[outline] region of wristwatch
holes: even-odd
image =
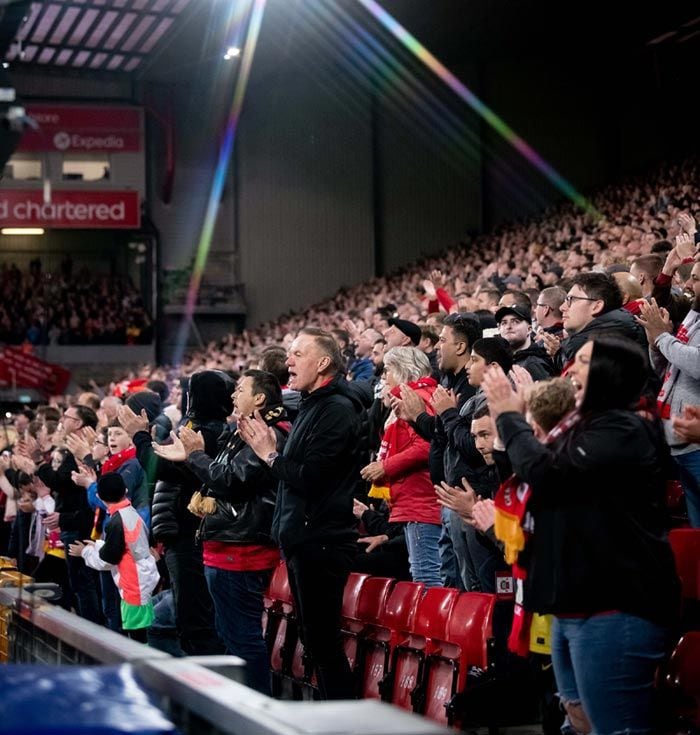
[[[264,460],[267,465],[271,468],[274,462],[280,454],[276,451],[272,451],[274,452],[269,453],[265,459]]]

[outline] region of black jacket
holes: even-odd
[[[270,472],[280,481],[273,525],[273,537],[281,547],[286,557],[290,558],[300,545],[311,542],[338,543],[356,538],[355,519],[352,512],[353,494],[361,464],[358,448],[362,405],[343,377],[337,375],[326,385],[310,393],[303,393],[299,413],[293,425],[283,453],[273,464]]]
[[[533,342],[528,348],[516,351],[513,355],[513,363],[527,370],[535,381],[546,380],[555,376],[556,370],[551,359],[543,347]]]
[[[133,438],[139,462],[144,469],[150,484],[154,485],[152,511],[152,532],[155,540],[167,542],[180,535],[194,536],[199,525],[199,519],[187,510],[192,494],[201,487],[201,480],[183,464],[173,463],[156,456],[152,449],[150,435],[146,432],[137,432]],[[182,422],[202,433],[205,443],[205,453],[212,458],[216,456],[219,438],[226,427],[225,420],[232,410],[231,394],[234,388],[234,381],[226,374],[219,371],[202,371],[192,375],[189,382],[188,411]]]
[[[234,431],[224,434],[224,441],[214,461],[203,451],[192,452],[186,464],[205,486],[207,496],[216,499],[217,511],[203,517],[198,535],[201,540],[238,544],[271,544],[271,527],[277,493],[278,482],[273,477],[268,467]],[[282,452],[289,430],[283,406],[271,406],[264,411],[264,418],[267,424],[274,427],[277,438],[277,451]]]
[[[49,464],[42,464],[37,471],[37,475],[51,490],[56,502],[55,510],[60,516],[60,528],[62,532],[76,532],[81,539],[89,537],[92,529],[94,513],[87,500],[87,491],[73,482],[71,478],[71,472],[77,471],[78,467],[72,454],[68,453],[58,469],[54,471]]]
[[[443,480],[448,481],[462,470],[456,469],[461,463],[459,453],[454,444],[450,439],[445,427],[444,418],[448,412],[458,414],[467,401],[475,395],[475,389],[468,382],[466,367],[455,373],[444,373],[440,382],[442,386],[458,395],[458,403],[456,409],[449,409],[440,416],[433,416],[424,411],[417,417],[414,427],[420,436],[430,442],[430,449],[429,464],[431,479],[437,485]]]
[[[588,416],[551,445],[541,445],[520,413],[500,414],[496,424],[516,475],[533,487],[528,509],[534,519],[534,532],[518,561],[527,571],[524,602],[527,609],[541,613],[586,615],[606,611],[618,610],[662,624],[672,624],[678,612],[679,590],[671,549],[667,537],[663,504],[668,455],[660,429],[630,411],[612,410]]]
[[[474,482],[485,466],[483,458],[476,448],[471,431],[472,416],[487,402],[483,392],[477,392],[459,409],[447,409],[440,417],[448,442],[448,447],[445,453],[444,470],[444,479],[449,485],[461,487],[461,480],[464,476],[470,483]],[[434,483],[438,482],[437,477],[432,475]]]
[[[562,342],[560,351],[555,356],[556,367],[561,371],[574,357],[579,348],[593,335],[622,336],[635,341],[646,351],[648,346],[645,333],[643,329],[629,312],[623,309],[617,309],[606,313],[594,319],[579,332],[572,335]]]

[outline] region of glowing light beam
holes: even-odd
[[[243,105],[247,85],[267,0],[254,0],[246,38],[241,58],[241,63],[233,98],[221,144],[196,255],[188,290],[185,311],[178,333],[173,361],[176,366],[181,363],[184,353],[204,270],[207,262],[227,172],[234,146],[236,133]]]
[[[597,214],[595,208],[531,146],[521,137],[501,118],[485,104],[392,16],[374,0],[359,0],[357,1],[396,38],[492,127],[499,134],[515,148],[527,160],[541,172],[552,184],[584,211]]]

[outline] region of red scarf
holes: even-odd
[[[132,446],[107,458],[102,465],[101,471],[101,475],[111,472],[116,472],[120,466],[129,460],[135,458],[136,454],[136,446]],[[95,510],[93,522],[93,528],[90,537],[94,540],[101,538],[101,530],[104,518],[104,510],[98,506]]]
[[[400,419],[396,419],[392,412],[386,424],[377,458],[380,462],[392,455],[397,433],[400,426]],[[405,384],[411,389],[418,392],[422,389],[434,390],[438,383],[431,377],[423,377],[415,381]],[[396,386],[391,389],[391,394],[400,399],[400,386]],[[429,402],[425,402],[425,410],[429,415],[434,415],[434,410]],[[392,422],[391,418],[395,418]]]
[[[134,445],[111,456],[105,460],[102,466],[102,474],[104,474],[117,471],[118,468],[127,461],[136,457],[136,449]]]
[[[512,628],[508,643],[509,650],[521,656],[527,656],[529,652],[531,613],[522,607],[523,595],[523,583],[527,576],[526,569],[518,564],[520,552],[525,548],[534,530],[534,522],[527,508],[532,492],[530,485],[513,475],[500,486],[494,499],[496,513],[494,530],[498,539],[505,543],[504,551],[506,562],[512,565],[516,589],[516,598]],[[582,415],[575,409],[565,416],[549,433],[544,440],[543,444],[549,444],[564,435],[580,421]]]

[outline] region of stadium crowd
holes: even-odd
[[[141,296],[128,278],[105,274],[95,274],[83,267],[74,273],[67,258],[55,273],[43,271],[40,258],[32,260],[28,271],[21,271],[14,263],[0,262],[0,341],[7,344],[20,344],[43,345],[150,344],[153,338],[152,322]]]
[[[654,732],[652,692],[655,672],[678,630],[680,593],[667,531],[671,522],[700,527],[700,264],[696,223],[700,213],[697,164],[690,162],[596,193],[585,212],[568,203],[528,223],[509,224],[406,271],[339,292],[334,298],[191,354],[178,372],[151,366],[117,386],[70,397],[15,417],[16,439],[0,461],[9,551],[35,579],[62,582],[64,606],[133,637],[189,654],[229,651],[247,659],[250,686],[269,693],[269,660],[261,629],[263,595],[281,555],[286,561],[306,649],[314,662],[321,697],[331,699],[353,697],[354,689],[338,630],[343,589],[350,570],[494,594],[498,577],[512,575],[517,592],[506,626],[496,633],[504,659],[528,655],[527,631],[533,614],[552,615],[551,654],[567,732]],[[684,497],[670,505],[668,488],[681,486]]]

